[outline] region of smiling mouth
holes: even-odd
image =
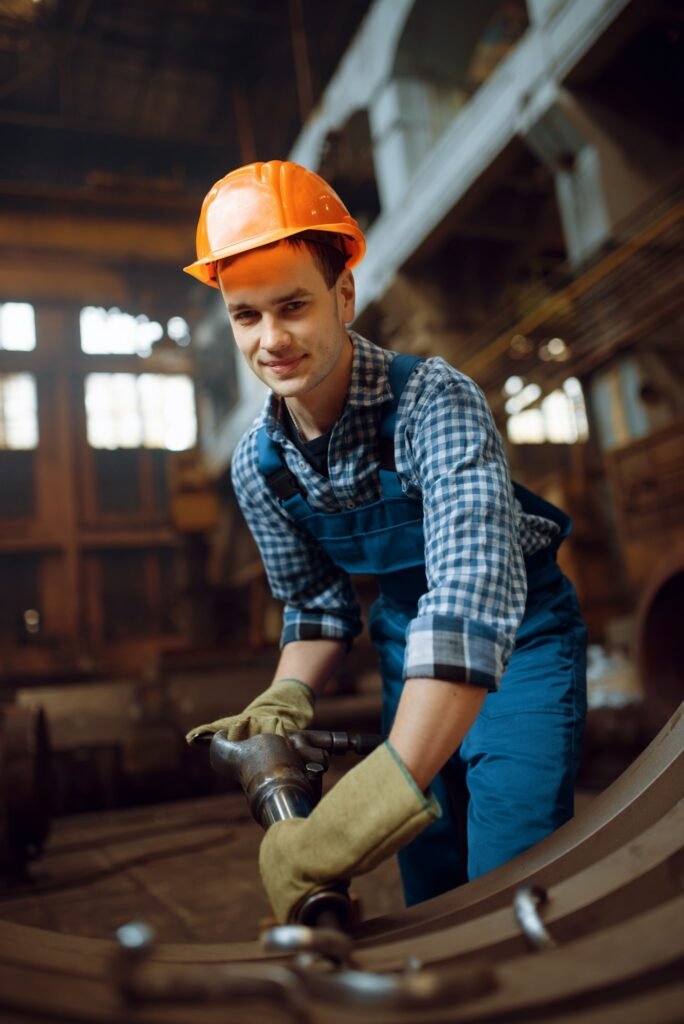
[[[270,361],[263,364],[267,369],[273,372],[285,372],[299,365],[305,356],[301,355],[289,359]]]

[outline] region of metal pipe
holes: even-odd
[[[316,802],[316,790],[303,765],[300,757],[286,738],[271,734],[258,735],[242,741],[230,741],[223,732],[217,732],[210,743],[210,763],[219,774],[235,779],[242,786],[254,818],[265,830],[276,822],[295,817],[308,817]]]
[[[323,766],[315,763],[305,764],[301,755],[287,738],[271,734],[262,734],[240,741],[229,740],[225,733],[217,732],[212,738],[210,746],[210,763],[219,774],[235,779],[242,787],[255,820],[266,830],[274,824],[288,819],[308,817],[319,799]],[[292,919],[296,923],[307,925],[346,929],[351,925],[352,912],[346,883],[338,881],[306,898],[293,910]]]

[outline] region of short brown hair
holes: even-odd
[[[330,232],[309,230],[289,237],[283,240],[297,249],[303,245],[308,249],[328,288],[333,288],[347,263],[348,255],[341,235]]]

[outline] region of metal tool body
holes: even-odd
[[[265,830],[276,822],[291,818],[308,816],[316,803],[316,781],[307,772],[301,757],[286,738],[272,734],[265,734],[239,741],[231,741],[220,731],[212,737],[210,748],[210,764],[219,774],[235,779],[242,787],[254,818]]]
[[[211,766],[220,774],[235,779],[242,787],[255,820],[265,829],[280,821],[309,815],[321,796],[322,776],[328,768],[328,753],[345,753],[351,749],[359,754],[367,754],[383,740],[377,736],[311,730],[291,734],[287,737],[264,733],[241,741],[232,741],[222,732],[215,733],[211,740],[209,753]],[[351,921],[351,905],[346,881],[338,881],[304,899],[293,911],[292,920],[298,924],[323,926],[330,928],[347,928]]]

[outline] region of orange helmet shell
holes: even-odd
[[[183,269],[207,285],[218,287],[215,268],[216,261],[277,241],[307,230],[328,231],[342,236],[348,256],[347,266],[351,268],[360,262],[365,253],[365,239],[362,231],[334,190],[317,174],[293,162],[275,160],[250,164],[232,171],[213,186],[203,202],[196,234],[197,260]]]

